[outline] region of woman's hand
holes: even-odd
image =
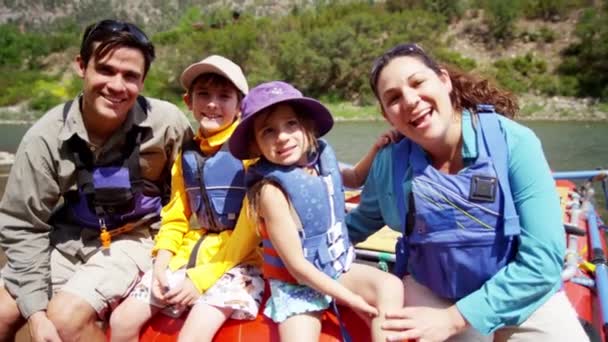
[[[468,325],[454,304],[447,308],[413,307],[408,307],[402,308],[396,311],[385,313],[386,320],[382,325],[382,329],[390,331],[388,338],[389,341],[401,341],[410,339],[422,342],[438,342],[443,341],[467,328]]]

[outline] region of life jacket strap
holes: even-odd
[[[101,244],[104,249],[109,248],[113,237],[132,231],[136,229],[144,226],[157,219],[157,215],[150,215],[146,218],[137,222],[131,222],[124,225],[120,227],[109,230],[105,227],[105,223],[103,223],[103,219],[100,219],[101,230],[99,238],[100,238]]]

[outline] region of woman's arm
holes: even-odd
[[[561,273],[565,248],[565,235],[562,223],[562,215],[554,182],[539,141],[532,131],[511,121],[501,120],[501,125],[505,131],[509,147],[509,178],[515,205],[519,217],[522,230],[519,239],[519,247],[514,260],[501,270],[481,288],[457,302],[458,309],[469,323],[482,333],[489,333],[503,326],[520,324],[552,295],[561,284]]]
[[[399,134],[396,130],[391,129],[382,133],[375,142],[367,153],[351,168],[344,168],[340,170],[341,172],[343,183],[345,187],[354,188],[359,188],[365,183],[374,159],[379,150],[388,144],[397,141]]]
[[[359,205],[348,213],[345,220],[348,228],[349,237],[354,244],[365,240],[366,238],[380,229],[385,225],[389,225],[392,229],[399,229],[401,225],[397,206],[393,197],[391,197],[392,189],[392,149],[392,145],[378,152],[374,159],[373,163],[360,196]]]
[[[340,302],[353,306],[357,309],[373,315],[377,314],[376,309],[363,301],[361,297],[349,290],[338,282],[319,270],[304,257],[296,224],[292,218],[288,201],[282,190],[272,183],[267,183],[260,190],[259,214],[264,221],[266,231],[274,248],[289,272],[301,284],[306,285],[320,292],[330,296]]]

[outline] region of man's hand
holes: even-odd
[[[29,331],[33,342],[61,342],[59,335],[54,325],[48,318],[45,311],[39,311],[30,316],[28,320]]]

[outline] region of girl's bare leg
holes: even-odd
[[[224,322],[232,315],[233,309],[215,307],[202,302],[199,302],[193,306],[179,334],[178,341],[186,342],[191,341],[211,341]]]
[[[120,341],[138,341],[141,328],[149,319],[162,309],[151,305],[143,301],[133,297],[127,297],[112,313],[110,319],[111,337],[111,341],[115,342]]]
[[[315,342],[319,341],[321,330],[321,312],[313,312],[311,313],[307,313],[295,315],[287,319],[279,324],[279,330],[280,340],[283,342]]]
[[[403,284],[401,280],[395,276],[391,274],[370,266],[361,264],[353,264],[350,270],[342,275],[338,281],[355,293],[361,296],[371,305],[378,309],[378,316],[371,318],[371,334],[373,341],[386,341],[386,332],[382,330],[381,325],[384,321],[385,311],[402,308],[404,304],[404,295]],[[340,303],[347,305],[349,303]],[[370,321],[369,317],[366,321]]]

